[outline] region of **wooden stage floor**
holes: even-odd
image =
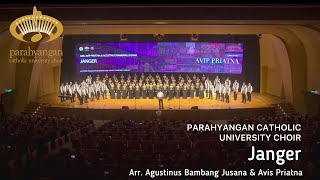
[[[239,92],[237,101],[233,101],[233,95],[231,96],[230,103],[223,102],[215,99],[215,94],[212,100],[207,98],[203,99],[200,99],[196,97],[192,99],[189,98],[185,99],[173,99],[169,101],[168,99],[164,99],[164,109],[184,110],[191,109],[192,106],[198,106],[199,109],[207,110],[212,109],[228,109],[261,108],[271,107],[275,104],[282,102],[283,100],[278,97],[273,96],[268,94],[254,93],[252,95],[252,101],[245,104],[241,103],[241,95]],[[158,99],[110,99],[110,97],[107,99],[103,99],[92,101],[89,100],[89,102],[82,105],[81,106],[79,102],[76,97],[76,102],[72,103],[68,100],[67,102],[60,102],[60,98],[58,98],[58,93],[47,95],[42,97],[37,100],[38,102],[47,103],[52,107],[69,108],[79,108],[102,109],[120,109],[124,106],[128,106],[130,109],[145,110],[154,110],[158,109]]]

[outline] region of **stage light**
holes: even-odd
[[[153,34],[154,38],[158,41],[162,40],[163,39],[165,35],[160,33],[156,34]]]
[[[127,41],[128,39],[127,38],[127,34],[120,34],[120,41]]]
[[[192,34],[191,37],[191,41],[198,41],[198,39],[199,35],[197,34]]]

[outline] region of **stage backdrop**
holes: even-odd
[[[256,35],[206,35],[202,34],[198,36],[198,41],[191,41],[191,35],[186,35],[176,34],[165,35],[161,41],[157,41],[150,33],[145,35],[127,35],[127,41],[120,41],[120,35],[78,35],[64,36],[63,43],[63,62],[61,66],[61,82],[77,81],[79,82],[89,74],[96,76],[96,74],[108,74],[147,73],[155,74],[153,73],[180,74],[204,74],[211,77],[218,75],[223,81],[228,76],[232,81],[236,79],[240,82],[252,83],[255,91],[260,92],[260,64],[259,37]]]

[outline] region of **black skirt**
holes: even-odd
[[[169,99],[173,99],[174,95],[174,91],[172,90],[170,90],[169,93]]]
[[[125,99],[127,98],[127,95],[128,91],[127,90],[123,90],[122,93],[122,98]]]
[[[135,97],[136,99],[140,99],[140,95],[141,97],[140,92],[139,90],[137,91],[135,91]]]
[[[147,90],[143,90],[142,93],[143,100],[144,99],[148,98],[147,97]]]
[[[176,91],[175,97],[178,99],[180,98],[180,90]]]
[[[187,99],[187,90],[183,90],[183,96],[182,94],[183,98],[183,99]]]
[[[117,99],[121,99],[121,90],[117,90],[116,93],[117,93],[116,97],[117,95]]]
[[[200,90],[199,93],[199,98],[202,99],[204,98],[204,90]]]
[[[134,94],[133,90],[129,90],[129,99],[133,99],[134,98]]]
[[[149,90],[149,99],[154,99],[154,91],[153,90]]]
[[[163,91],[164,95],[164,98],[167,98],[168,96],[168,91],[166,90]]]
[[[190,97],[191,99],[194,98],[194,90],[190,90]]]
[[[111,99],[115,99],[115,90],[110,90],[110,97]]]

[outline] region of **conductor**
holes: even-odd
[[[163,104],[164,93],[162,92],[162,88],[157,94],[157,97],[159,101],[159,109],[164,109]]]

